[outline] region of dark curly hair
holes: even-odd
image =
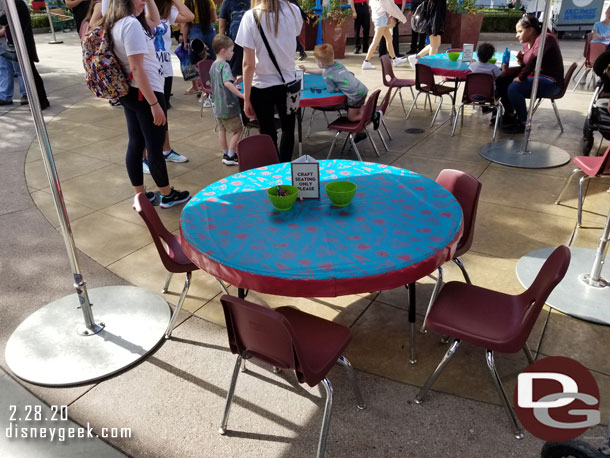
[[[481,43],[478,48],[477,50],[477,54],[479,62],[483,63],[487,63],[492,56],[495,52],[495,48],[492,44],[488,43]]]

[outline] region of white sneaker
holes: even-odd
[[[412,69],[415,70],[415,66],[417,62],[417,56],[418,55],[414,54],[407,57],[408,61]]]
[[[213,106],[211,101],[208,96],[204,98],[202,103],[204,108],[211,108]]]
[[[172,162],[181,163],[188,162],[188,158],[176,152],[172,149],[171,149],[169,153],[166,156],[164,153],[164,157],[166,162]]]
[[[149,165],[147,159],[143,158],[142,161],[143,169],[143,173],[146,174],[151,174],[150,172]]]
[[[393,62],[393,66],[396,67],[400,65],[401,65],[406,62],[406,59],[404,58],[395,57],[392,61]]]
[[[363,61],[362,66],[362,70],[374,70],[377,68],[373,65],[368,61]]]

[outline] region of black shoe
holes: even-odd
[[[354,142],[357,143],[367,138],[367,136],[365,132],[360,132],[355,135]]]
[[[299,56],[298,60],[301,61],[307,58],[307,55],[305,51],[302,51]]]
[[[514,124],[504,125],[502,126],[502,130],[504,133],[511,134],[519,134],[524,133],[525,129],[525,125],[519,122]]]
[[[373,115],[372,122],[375,130],[377,130],[379,127],[381,119],[381,113],[380,111],[376,111]]]
[[[504,113],[502,117],[502,124],[506,126],[520,123],[518,119],[514,113],[508,114]]]
[[[190,193],[187,191],[178,191],[172,188],[170,194],[166,196],[162,196],[160,206],[162,208],[169,208],[175,205],[188,201],[190,198]]]
[[[358,44],[357,46],[355,46],[354,50],[354,54],[360,54],[361,52],[361,48]]]
[[[20,103],[22,105],[28,105],[29,103],[27,95],[23,95],[21,98]]]
[[[50,104],[48,100],[41,102],[40,103],[41,110],[44,110],[50,107]]]
[[[11,100],[6,100],[0,99],[0,106],[11,105],[13,104],[13,101]]]
[[[491,112],[495,111],[495,108],[494,108],[487,106],[483,106],[482,108],[482,112],[483,114],[487,114]]]
[[[119,107],[121,106],[121,102],[117,99],[115,100],[109,100],[109,104],[113,107]]]

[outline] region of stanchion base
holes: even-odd
[[[591,286],[583,281],[583,274],[590,272],[594,262],[596,254],[595,250],[575,247],[570,247],[571,257],[570,265],[564,278],[554,290],[547,300],[549,306],[559,311],[579,319],[602,324],[610,325],[610,286],[602,287]],[[518,278],[522,285],[527,288],[531,285],[542,265],[555,248],[545,248],[530,252],[520,259],[516,268]]]
[[[152,351],[163,338],[170,319],[170,307],[162,297],[150,291],[130,286],[112,286],[88,290],[94,318],[98,324],[104,323],[104,328],[97,333],[85,336],[80,334],[84,321],[76,293],[51,302],[24,320],[13,333],[7,343],[5,353],[6,362],[13,373],[19,378],[38,385],[59,386],[82,384],[106,377],[133,365]]]
[[[53,40],[48,42],[50,44],[61,44],[64,42],[60,40]]]
[[[508,166],[533,169],[558,167],[568,163],[571,159],[569,154],[561,148],[551,145],[538,142],[529,142],[529,153],[520,153],[522,141],[509,140],[488,143],[483,146],[480,151],[481,156],[493,162]]]

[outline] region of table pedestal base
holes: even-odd
[[[92,289],[88,291],[94,314],[100,329],[85,335],[82,331],[84,327],[82,314],[78,307],[78,295],[71,294],[48,304],[24,320],[13,333],[7,342],[5,356],[8,366],[17,377],[35,384],[53,386],[62,386],[86,383],[111,375],[136,363],[154,349],[163,338],[170,319],[170,308],[162,297],[150,291],[130,286],[113,286]]]
[[[570,247],[571,257],[570,265],[564,278],[549,296],[546,304],[559,311],[579,319],[601,324],[610,325],[610,286],[604,281],[600,281],[598,286],[592,286],[585,282],[585,276],[589,276],[596,253],[595,250],[575,247]],[[527,288],[531,285],[541,266],[554,249],[550,247],[530,252],[521,258],[517,265],[517,276],[522,285]]]
[[[492,142],[483,146],[480,151],[481,156],[493,162],[508,166],[531,169],[556,167],[564,165],[570,161],[570,155],[565,151],[558,147],[538,142],[529,142],[529,152],[520,152],[522,143],[521,140],[506,140],[502,141]]]

